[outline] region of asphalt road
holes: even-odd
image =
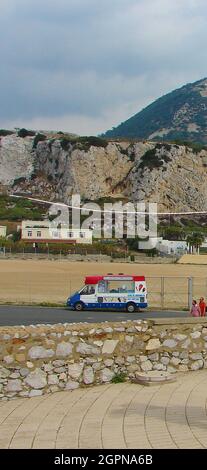
[[[183,317],[188,317],[188,312],[168,311],[150,311],[144,310],[140,312],[131,313],[114,311],[88,311],[78,312],[64,308],[59,308],[55,307],[53,308],[33,306],[10,306],[6,305],[4,306],[0,306],[0,326],[25,325],[47,323],[51,324],[60,323],[70,323],[87,322],[91,323],[95,322],[133,320],[137,319],[158,318]]]

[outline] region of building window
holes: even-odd
[[[41,237],[41,231],[37,231],[37,237]]]
[[[52,238],[58,238],[56,239],[61,238],[61,236],[60,231],[56,230],[58,231],[53,231],[52,234]]]
[[[74,238],[74,236],[73,232],[69,231],[68,234],[68,238]]]
[[[32,231],[28,231],[27,235],[29,236],[27,237],[32,237]]]

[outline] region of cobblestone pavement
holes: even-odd
[[[127,383],[111,384],[89,387],[71,391],[65,391],[39,397],[15,399],[0,402],[0,448],[62,448],[66,449],[89,448],[95,449],[104,448],[108,449],[131,448],[137,449],[164,448],[200,448],[207,448],[207,418],[206,411],[207,389],[207,370],[202,370],[177,377],[175,382],[160,385],[146,386]]]

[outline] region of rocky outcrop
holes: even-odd
[[[169,210],[181,211],[194,210],[207,210],[207,150],[190,146],[150,142],[106,142],[95,145],[77,141],[57,138],[40,141],[34,145],[34,137],[21,138],[14,134],[0,138],[0,188],[6,188],[11,193],[22,193],[39,198],[69,203],[72,194],[76,193],[80,194],[83,200],[96,200],[104,197],[119,198],[124,198],[131,201],[143,201],[158,202],[160,211]]]
[[[207,210],[207,172],[206,168],[207,162],[207,151],[203,150],[196,152],[189,147],[183,146],[164,144],[156,144],[150,152],[146,152],[142,159],[136,158],[134,166],[127,180],[127,191],[132,200],[147,200],[151,202],[158,202],[160,212],[168,209],[175,212],[193,210]]]
[[[3,185],[9,185],[13,183],[15,179],[22,178],[30,178],[34,168],[34,160],[35,156],[32,150],[32,139],[30,138],[24,139],[20,138],[15,135],[8,135],[0,138],[0,183]]]

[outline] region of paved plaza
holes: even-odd
[[[147,386],[129,383],[109,384],[78,389],[73,391],[65,391],[32,398],[14,399],[0,402],[0,448],[31,448],[98,449],[102,448],[111,449],[131,448],[136,449],[166,448],[174,449],[207,448],[207,416],[206,412],[207,390],[207,370],[203,369],[202,371],[192,372],[177,376],[176,381],[167,384]]]

